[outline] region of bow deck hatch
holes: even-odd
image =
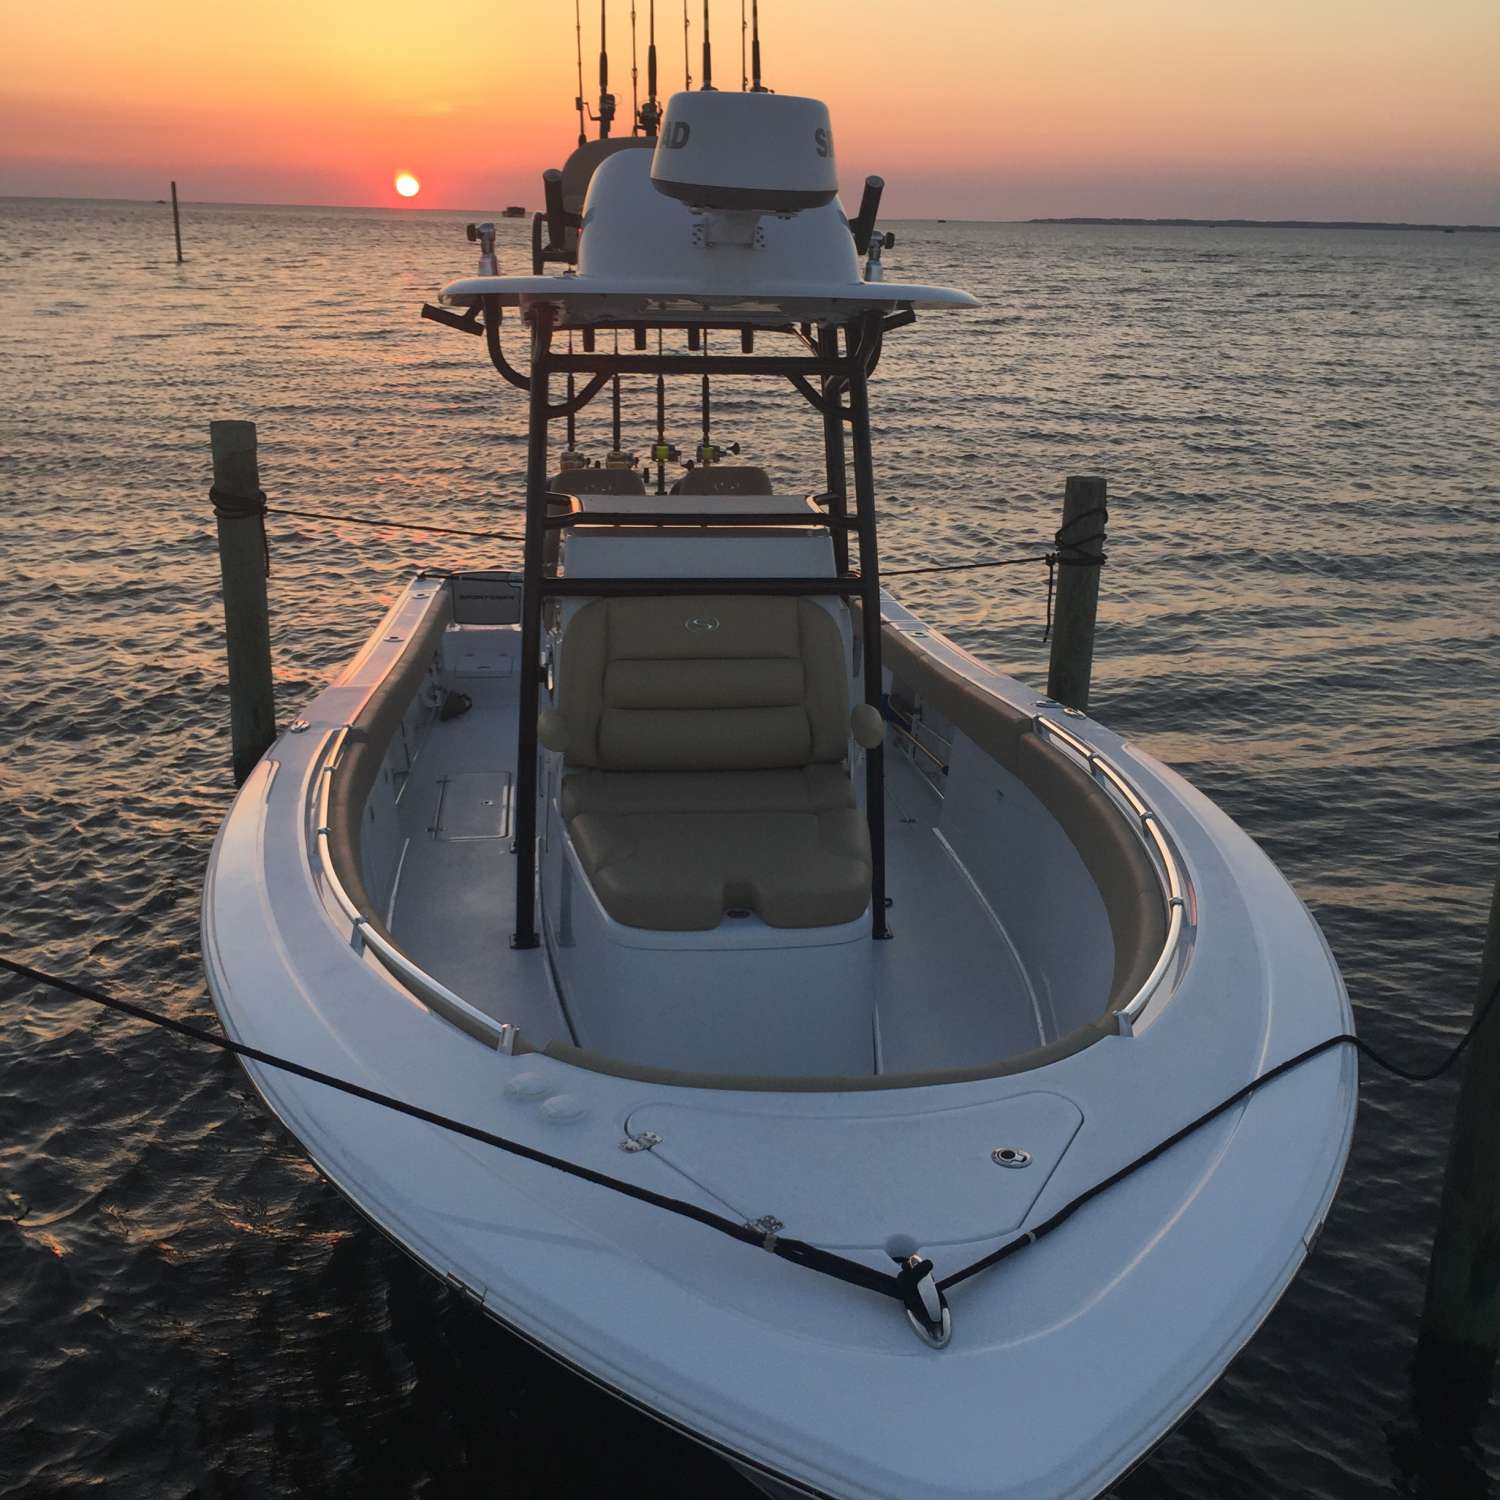
[[[1069,1099],[1049,1091],[1031,1091],[1005,1100],[951,1109],[824,1116],[784,1109],[775,1114],[728,1106],[655,1102],[633,1110],[626,1125],[632,1137],[660,1136],[651,1152],[751,1221],[770,1214],[783,1222],[788,1234],[831,1247],[884,1249],[892,1236],[909,1236],[924,1248],[997,1236],[1020,1226],[1083,1122],[1082,1113]],[[1026,1165],[1007,1165],[993,1153],[1018,1152],[1030,1156]]]

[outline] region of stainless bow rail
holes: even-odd
[[[1115,1011],[1122,1035],[1133,1035],[1135,1023],[1160,988],[1180,952],[1188,925],[1187,887],[1177,858],[1157,816],[1130,782],[1110,761],[1051,717],[1039,712],[1032,714],[1033,728],[1053,745],[1080,762],[1094,780],[1105,786],[1133,817],[1132,825],[1151,855],[1160,880],[1168,915],[1168,927],[1162,950],[1138,992]]]
[[[497,1051],[512,1051],[516,1038],[515,1027],[494,1020],[435,979],[378,931],[352,901],[337,874],[329,848],[329,804],[332,778],[337,770],[350,725],[329,732],[319,752],[314,827],[317,862],[324,885],[338,909],[351,925],[350,943],[356,954],[368,951],[423,1004],[471,1036]]]

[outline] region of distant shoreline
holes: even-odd
[[[1268,220],[1238,218],[1207,219],[1191,218],[1155,218],[1075,216],[1030,218],[1023,222],[1034,224],[1161,227],[1298,229],[1324,229],[1463,233],[1500,233],[1500,225],[1358,221]]]
[[[1272,229],[1355,230],[1500,234],[1500,225],[1467,223],[1423,223],[1375,221],[1328,221],[1293,219],[1074,216],[1013,219],[968,218],[961,215],[912,218],[891,214],[891,222],[917,223],[1234,229]],[[298,203],[181,198],[183,206],[198,209],[252,209],[257,208],[366,213],[396,213],[401,215],[504,216],[499,207],[430,207],[409,201],[398,204]],[[0,203],[24,202],[123,205],[154,207],[167,206],[167,199],[63,196],[0,193]]]

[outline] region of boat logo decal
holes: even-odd
[[[720,627],[720,622],[718,618],[710,616],[694,616],[685,620],[685,629],[695,633],[706,633],[717,631]]]

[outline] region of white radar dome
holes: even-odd
[[[830,203],[837,194],[837,177],[832,133],[827,106],[815,99],[768,93],[701,91],[676,93],[669,99],[652,161],[651,180],[658,191],[699,210],[791,214]]]

